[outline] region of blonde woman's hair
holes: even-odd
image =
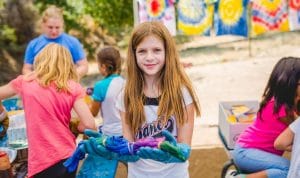
[[[42,23],[48,22],[46,21],[50,18],[55,18],[59,19],[63,22],[64,22],[63,15],[63,10],[53,5],[51,5],[43,12],[41,20]]]
[[[198,100],[191,83],[180,62],[178,53],[176,49],[176,45],[167,28],[160,22],[153,21],[151,22],[145,22],[139,25],[134,29],[129,42],[127,58],[127,81],[125,87],[125,92],[124,101],[126,112],[125,117],[126,121],[131,127],[133,134],[136,134],[138,130],[146,120],[143,106],[144,94],[143,95],[144,82],[143,73],[137,64],[135,54],[137,47],[145,37],[152,35],[158,38],[163,42],[165,50],[165,64],[160,74],[160,88],[161,92],[158,110],[159,119],[165,123],[170,116],[174,115],[179,126],[184,124],[185,103],[183,101],[182,90],[185,86],[191,95],[197,116],[200,116],[200,108]]]
[[[44,47],[37,55],[34,60],[34,71],[37,77],[40,84],[41,85],[46,87],[53,83],[54,83],[59,91],[71,91],[68,87],[68,81],[70,80],[79,81],[78,75],[76,71],[76,68],[73,62],[72,57],[68,49],[56,43],[50,43]]]

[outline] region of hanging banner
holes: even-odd
[[[285,31],[289,31],[288,11],[287,10],[287,1],[285,0],[252,0],[252,10],[251,25],[252,27],[251,36],[256,36],[264,33],[270,31],[279,31],[283,32]]]
[[[173,36],[177,35],[176,34],[176,28],[175,7],[174,6],[175,0],[138,0],[138,5],[139,23],[141,23],[147,21],[153,21],[158,20],[163,22]]]
[[[248,0],[219,0],[216,4],[215,22],[214,25],[216,31],[216,35],[224,35],[229,34],[243,36],[247,37],[248,35],[247,11],[247,8]]]
[[[214,8],[213,4],[216,0],[179,0],[177,6],[178,19],[177,21],[178,29],[181,34],[190,35],[210,35],[210,31],[212,26],[213,14]]]
[[[300,0],[289,0],[289,20],[290,30],[296,30],[300,29]]]

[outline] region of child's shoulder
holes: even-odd
[[[283,104],[279,107],[277,112],[275,113],[274,114],[275,99],[273,98],[271,99],[270,99],[262,109],[261,111],[264,115],[265,114],[269,115],[269,117],[273,116],[274,117],[279,117],[277,118],[286,117],[287,115],[286,110],[286,106],[287,105]]]
[[[68,83],[68,87],[74,91],[79,90],[84,90],[82,85],[78,82],[73,80],[69,80]]]
[[[82,85],[78,82],[74,80],[69,80],[68,83],[69,87],[75,86],[76,87],[77,86],[82,87]]]
[[[191,94],[187,87],[186,86],[182,86],[181,89],[181,93],[182,91],[183,96],[190,95],[191,95]]]
[[[100,80],[95,83],[97,85],[106,85],[112,82],[112,81],[117,82],[122,82],[126,80],[121,76],[117,74],[116,75],[112,75],[104,78]]]
[[[193,102],[192,94],[186,86],[182,86],[181,89],[183,99],[186,105],[187,105]]]
[[[69,92],[73,95],[81,95],[85,94],[85,90],[86,91],[83,87],[79,82],[73,80],[69,80],[68,83],[68,88],[70,89]]]
[[[61,35],[62,39],[68,42],[73,42],[71,44],[75,42],[76,43],[80,42],[79,41],[76,37],[66,33],[62,33]]]
[[[30,73],[25,75],[20,75],[16,77],[16,78],[11,81],[11,82],[16,83],[16,82],[31,81],[35,79],[35,76],[31,74],[33,74],[34,73]]]

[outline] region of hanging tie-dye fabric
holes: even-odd
[[[215,24],[214,22],[216,33],[216,35],[224,35],[229,34],[243,36],[247,37],[248,35],[247,13],[247,8],[248,0],[220,0],[216,3]]]
[[[285,0],[252,0],[252,15],[251,19],[252,23],[252,27],[251,36],[256,36],[264,33],[268,31],[289,31],[288,13],[287,8],[287,1]]]
[[[296,30],[300,29],[300,0],[289,0],[289,21],[290,29],[292,30]]]
[[[189,35],[209,35],[212,24],[213,16],[213,8],[214,10],[213,2],[216,0],[179,0],[177,5],[178,19],[177,23],[178,27],[178,29],[182,34]]]
[[[163,22],[173,36],[177,35],[176,34],[176,27],[175,12],[175,8],[174,6],[175,0],[138,0],[138,5],[139,23],[141,23],[147,21],[151,21],[158,20]]]

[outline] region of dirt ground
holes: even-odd
[[[207,148],[205,149],[194,149],[192,150],[189,164],[189,168],[190,178],[220,178],[221,174],[221,171],[223,163],[227,160],[227,156],[223,148]],[[125,178],[127,174],[126,168],[121,163],[118,168],[117,175],[116,173],[116,178]],[[211,160],[213,160],[219,164],[212,163]]]

